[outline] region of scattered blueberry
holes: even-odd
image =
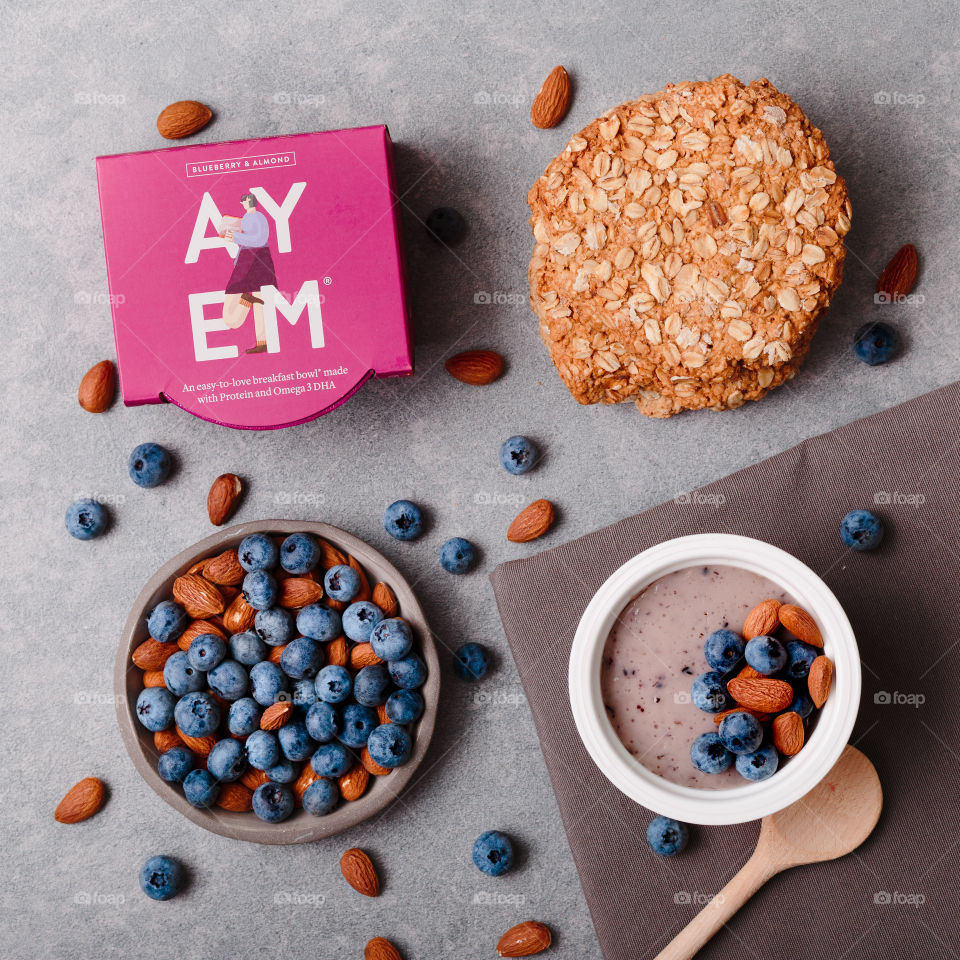
[[[718,629],[708,636],[704,644],[704,656],[711,669],[724,673],[730,671],[742,657],[744,652],[745,642],[742,636],[729,629]]]
[[[280,667],[269,661],[263,661],[251,667],[249,676],[252,696],[255,701],[262,706],[268,706],[276,702],[279,694],[286,688],[286,678]]]
[[[423,529],[423,513],[417,505],[407,500],[398,500],[388,506],[385,511],[383,521],[386,532],[395,539],[403,541],[413,540],[421,534]]]
[[[255,570],[248,573],[243,581],[242,588],[243,596],[248,605],[258,611],[267,610],[275,604],[278,591],[277,583],[273,576],[265,570]]]
[[[296,627],[300,634],[318,641],[326,642],[336,639],[342,632],[342,622],[340,613],[320,604],[311,604],[300,610],[296,619]]]
[[[189,737],[201,737],[213,734],[219,725],[221,716],[220,707],[212,695],[206,692],[191,692],[180,698],[175,707],[174,714],[176,725]]]
[[[720,674],[714,671],[709,671],[697,677],[693,682],[691,689],[691,696],[693,704],[699,709],[708,713],[717,713],[729,706],[729,699]]]
[[[185,873],[180,863],[174,859],[167,856],[160,855],[151,857],[145,861],[140,872],[140,885],[142,890],[149,898],[159,901],[167,901],[179,893],[183,886],[185,878]]]
[[[365,745],[372,730],[378,726],[379,719],[376,711],[370,707],[359,704],[351,703],[344,708],[342,722],[342,729],[337,736],[344,745],[356,749]]]
[[[480,871],[490,876],[496,877],[504,874],[513,867],[514,857],[513,844],[508,836],[498,831],[487,831],[479,836],[474,844],[472,854],[473,862]]]
[[[268,610],[258,611],[255,616],[254,628],[258,636],[269,646],[280,646],[285,644],[293,638],[293,626],[290,614],[284,609],[280,607],[275,607]]]
[[[386,723],[375,727],[369,734],[366,745],[371,758],[380,765],[391,769],[406,763],[412,752],[412,742],[410,736],[405,727],[394,723]]]
[[[423,660],[416,653],[411,653],[407,657],[397,660],[388,662],[388,672],[394,684],[401,689],[416,689],[424,684],[427,674],[427,669]]]
[[[459,678],[469,682],[481,679],[486,675],[488,668],[487,650],[481,645],[476,643],[466,643],[459,647],[454,655],[453,662],[454,671]]]
[[[317,675],[315,683],[317,697],[322,701],[329,703],[339,703],[347,700],[352,691],[353,679],[350,673],[346,668],[336,665],[329,665],[322,668]]]
[[[355,642],[364,642],[368,641],[373,630],[383,618],[383,611],[370,601],[360,601],[349,605],[343,613],[342,622],[343,632],[347,638]]]
[[[261,716],[261,709],[259,704],[250,697],[245,697],[232,703],[229,709],[228,718],[228,729],[231,734],[238,737],[246,737],[259,728]]]
[[[734,755],[727,750],[717,733],[713,732],[707,732],[699,736],[693,743],[691,747],[691,759],[695,767],[702,772],[710,774],[719,774],[728,769],[734,759]]]
[[[254,812],[260,819],[270,823],[278,823],[284,821],[292,814],[294,807],[294,797],[289,787],[277,783],[269,782],[260,785],[254,793],[252,803]]]
[[[333,780],[321,778],[310,784],[304,793],[302,799],[302,805],[304,810],[311,815],[322,816],[330,813],[337,805],[339,798],[339,790],[337,782]]]
[[[185,747],[173,747],[159,758],[157,769],[160,776],[166,782],[180,783],[194,767],[195,761],[193,754]]]
[[[202,634],[195,637],[191,642],[187,654],[189,663],[194,669],[205,672],[211,670],[225,660],[227,650],[227,646],[223,638],[215,634]]]
[[[311,758],[311,765],[315,773],[322,777],[338,778],[348,771],[354,761],[347,748],[340,743],[329,743],[320,746]]]
[[[219,781],[226,781],[231,782],[240,778],[246,769],[246,762],[244,744],[233,737],[218,741],[212,748],[207,758],[207,770]]]
[[[385,708],[386,715],[393,723],[408,724],[415,722],[424,713],[425,705],[422,695],[415,691],[409,690],[398,690],[391,694],[386,701]]]
[[[143,443],[134,448],[128,462],[128,472],[134,483],[141,487],[148,488],[156,487],[167,479],[171,470],[172,462],[168,451],[160,445],[153,443]]]
[[[802,680],[808,676],[810,667],[820,652],[816,647],[799,640],[788,640],[785,645],[788,659],[785,673],[792,680]]]
[[[260,533],[247,536],[241,542],[238,548],[238,559],[242,568],[248,572],[260,570],[269,570],[276,567],[279,557],[279,551],[277,545],[270,537]]]
[[[413,634],[411,628],[404,620],[397,618],[391,618],[380,621],[371,632],[369,641],[375,654],[382,660],[390,660],[402,658],[408,654],[413,644]]]
[[[235,701],[245,696],[249,691],[249,676],[244,666],[234,660],[225,660],[207,673],[207,679],[210,690],[226,701]]]
[[[308,759],[318,746],[317,742],[311,737],[303,720],[293,719],[282,726],[277,733],[281,751],[286,759],[295,762]]]
[[[359,573],[349,565],[337,565],[328,569],[324,577],[324,587],[328,596],[335,600],[350,603],[359,592],[361,585]]]
[[[877,321],[864,324],[857,330],[855,336],[854,348],[857,358],[866,364],[873,366],[887,363],[896,353],[899,347],[900,339],[896,330],[887,323]]]
[[[177,700],[174,694],[164,687],[149,687],[143,689],[138,697],[136,705],[136,715],[141,724],[148,730],[152,732],[162,731],[169,728],[174,720],[174,712]]]
[[[314,678],[324,662],[324,649],[317,641],[307,637],[299,637],[285,646],[281,654],[281,669],[292,679]]]
[[[779,640],[770,636],[760,635],[751,639],[746,645],[744,655],[747,664],[763,675],[770,675],[776,673],[786,665],[788,658],[787,651]]]
[[[65,519],[66,528],[69,534],[76,539],[87,540],[100,536],[106,529],[108,525],[108,514],[106,509],[103,505],[92,499],[81,499],[70,504],[66,512]]]
[[[466,539],[459,537],[449,539],[442,545],[440,553],[440,562],[443,569],[450,573],[457,574],[465,574],[472,570],[476,562],[476,555],[473,545]]]
[[[187,653],[179,650],[168,658],[163,668],[164,682],[167,689],[177,697],[181,697],[188,693],[195,692],[202,690],[207,682],[203,671],[197,670],[190,665]]]
[[[385,703],[390,691],[391,681],[386,664],[381,663],[366,666],[360,669],[354,678],[354,697],[359,704],[369,707],[375,707]]]
[[[649,824],[646,833],[647,842],[652,852],[661,856],[671,857],[683,851],[687,844],[689,837],[689,831],[687,825],[673,819],[658,814]]]
[[[516,475],[524,474],[533,468],[538,458],[538,451],[536,447],[528,438],[517,435],[509,438],[502,444],[499,454],[500,464],[510,473]]]
[[[767,743],[754,752],[742,755],[736,757],[736,769],[744,778],[753,781],[761,781],[776,773],[778,765],[778,753],[773,744]]]
[[[219,797],[220,785],[211,773],[205,769],[193,769],[185,778],[183,782],[184,795],[188,802],[194,807],[203,809],[213,806]]]
[[[151,611],[147,620],[148,629],[151,637],[161,642],[168,642],[176,640],[187,626],[189,619],[183,607],[180,604],[167,600],[159,602]]]
[[[310,572],[318,563],[321,555],[319,545],[315,537],[305,533],[294,533],[287,537],[283,542],[280,549],[280,562],[283,569],[292,574],[300,576]]]
[[[251,666],[266,659],[269,653],[267,645],[257,632],[249,630],[231,636],[229,642],[230,651],[234,659],[245,666]]]
[[[846,546],[859,551],[865,551],[872,550],[879,546],[883,538],[884,528],[882,521],[874,514],[865,510],[858,509],[850,512],[843,518],[841,525],[841,539]]]
[[[460,213],[452,207],[444,206],[433,209],[427,216],[425,223],[429,234],[435,239],[445,244],[453,244],[460,240],[466,231],[466,222]]]
[[[256,730],[248,736],[245,743],[247,756],[250,765],[260,770],[265,770],[281,761],[282,755],[278,739],[273,732],[262,730]]]
[[[722,719],[717,732],[725,748],[735,755],[747,754],[756,751],[761,745],[763,738],[763,729],[759,721],[752,715],[744,711],[738,711],[727,715]]]
[[[318,699],[309,709],[306,715],[305,722],[307,730],[311,737],[319,743],[327,743],[334,739],[341,730],[341,718],[336,708],[331,704]]]

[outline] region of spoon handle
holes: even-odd
[[[654,960],[690,960],[763,884],[782,869],[782,865],[772,863],[757,850],[741,869],[724,887],[657,956]]]

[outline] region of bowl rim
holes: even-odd
[[[204,829],[226,837],[264,844],[291,844],[320,840],[351,828],[384,810],[407,786],[426,755],[434,730],[439,696],[440,672],[438,653],[427,620],[410,584],[394,565],[376,549],[347,531],[320,521],[274,520],[248,521],[222,529],[179,552],[152,575],[140,591],[124,625],[114,667],[114,686],[117,718],[126,750],[146,783],[173,808]],[[373,576],[371,584],[384,580],[394,591],[402,615],[412,626],[429,673],[421,691],[426,707],[414,730],[414,745],[410,760],[387,776],[371,776],[372,784],[360,799],[339,805],[332,813],[318,818],[298,808],[287,821],[270,825],[249,812],[231,812],[218,807],[199,809],[189,805],[182,792],[160,778],[155,766],[160,755],[154,746],[152,733],[137,722],[134,714],[137,696],[142,688],[140,672],[130,659],[133,649],[149,636],[145,620],[152,605],[171,596],[172,581],[203,557],[229,548],[252,533],[287,534],[304,531],[323,538],[354,558]]]
[[[569,659],[568,690],[574,721],[584,746],[603,774],[623,793],[654,812],[688,822],[712,825],[741,823],[769,815],[800,799],[830,771],[848,741],[858,714],[861,688],[861,668],[857,644],[851,625],[837,598],[818,575],[800,560],[780,548],[752,538],[726,533],[705,533],[671,539],[644,550],[614,571],[596,592],[584,612],[576,630]],[[644,587],[668,573],[699,564],[736,566],[766,576],[789,594],[816,619],[824,639],[824,652],[834,661],[834,687],[803,750],[767,780],[735,787],[712,790],[674,784],[644,767],[622,744],[607,716],[601,695],[600,668],[604,643],[617,616]]]

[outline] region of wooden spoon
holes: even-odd
[[[863,753],[848,744],[835,765],[823,780],[806,795],[783,810],[762,819],[758,843],[751,858],[720,892],[657,956],[656,960],[690,960],[703,946],[766,881],[785,869],[799,865],[835,859],[853,851],[868,837],[878,820],[882,806],[882,789],[874,766]]]

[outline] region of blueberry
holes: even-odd
[[[795,690],[795,696],[786,712],[795,712],[803,719],[807,719],[813,711],[814,707],[812,700],[804,690]]]
[[[327,743],[334,739],[341,730],[341,719],[335,707],[328,703],[318,700],[309,708],[305,720],[307,730],[311,737],[319,743]]]
[[[159,775],[166,782],[180,783],[194,767],[195,759],[192,753],[185,747],[173,747],[159,758],[157,769]]]
[[[211,773],[204,769],[193,769],[185,778],[183,782],[184,795],[188,802],[194,807],[203,809],[213,806],[219,797],[220,791],[220,785]]]
[[[283,569],[292,574],[300,576],[310,572],[319,562],[321,552],[316,538],[309,534],[303,533],[294,533],[287,537],[283,542],[280,549],[280,562]]]
[[[661,856],[671,857],[683,851],[687,844],[689,837],[689,831],[687,825],[676,820],[658,814],[649,824],[646,833],[647,842],[652,852]]]
[[[244,697],[231,704],[228,715],[228,729],[231,734],[238,737],[246,737],[259,728],[261,715],[260,705],[250,697]]]
[[[176,640],[187,626],[189,619],[183,607],[172,601],[160,601],[151,611],[147,620],[148,629],[151,637],[161,642],[168,642]]]
[[[226,658],[227,646],[223,638],[215,634],[200,634],[191,641],[187,654],[189,663],[194,669],[206,672],[217,666]]]
[[[777,751],[773,744],[767,743],[754,752],[741,755],[736,757],[736,769],[745,779],[753,781],[761,781],[771,776],[776,772],[779,760]]]
[[[778,672],[787,664],[788,654],[782,643],[775,637],[760,635],[751,639],[746,645],[744,655],[747,664],[763,675],[770,675]]]
[[[481,645],[474,643],[466,643],[459,647],[454,655],[453,662],[454,671],[459,678],[466,681],[475,681],[481,679],[486,675],[488,668],[488,659],[486,649]]]
[[[413,644],[413,634],[411,628],[404,620],[397,618],[391,618],[380,621],[375,627],[370,635],[370,643],[375,654],[382,660],[400,659],[408,654]]]
[[[309,785],[302,797],[303,810],[312,815],[321,816],[328,814],[336,807],[339,799],[339,789],[336,781],[328,779],[318,779]]]
[[[276,783],[292,783],[299,777],[299,768],[292,760],[284,759],[273,766],[263,771],[270,780]]]
[[[366,745],[371,758],[377,763],[384,767],[392,769],[406,763],[412,752],[412,743],[411,738],[405,727],[394,723],[386,723],[375,727],[369,734]]]
[[[316,677],[315,685],[317,697],[322,701],[329,703],[339,703],[347,700],[352,691],[353,679],[347,668],[336,665],[328,665],[320,670]]]
[[[166,449],[156,443],[143,443],[134,448],[128,462],[128,472],[134,483],[141,487],[148,488],[155,487],[164,482],[169,475],[172,464],[171,457]]]
[[[535,445],[526,437],[517,435],[509,438],[502,444],[499,453],[500,464],[510,473],[516,475],[524,474],[533,468],[538,459],[538,451]]]
[[[729,629],[719,629],[708,635],[704,644],[704,656],[711,669],[723,673],[730,671],[742,657],[744,652],[745,642],[742,636]]]
[[[288,677],[295,679],[314,678],[323,663],[324,657],[324,651],[321,645],[311,638],[305,637],[299,637],[285,646],[281,654],[281,667]]]
[[[406,500],[398,500],[388,506],[385,511],[383,521],[386,532],[395,539],[403,541],[413,540],[421,534],[423,529],[423,516],[419,507],[410,501]]]
[[[163,669],[164,681],[166,688],[177,697],[181,697],[188,693],[195,692],[202,690],[206,684],[206,677],[203,671],[198,670],[191,666],[186,652],[179,650],[167,659]]]
[[[756,751],[761,745],[763,738],[763,729],[759,721],[752,715],[744,711],[738,711],[727,715],[722,719],[717,732],[725,748],[735,755],[747,754]]]
[[[391,694],[386,701],[385,708],[386,715],[392,722],[402,724],[409,724],[417,721],[424,712],[425,704],[422,695],[415,691],[407,690],[399,690]]]
[[[210,689],[224,700],[235,701],[245,696],[249,690],[249,676],[244,666],[234,660],[225,660],[207,673],[207,678]]]
[[[278,823],[287,819],[292,813],[294,809],[294,797],[289,787],[277,783],[269,782],[260,785],[254,793],[252,801],[253,811],[260,819],[270,823]]]
[[[844,544],[848,547],[858,551],[867,551],[872,550],[879,546],[883,538],[884,532],[884,527],[882,522],[877,516],[866,510],[857,509],[850,512],[844,517],[841,523],[841,537]]]
[[[327,595],[335,600],[350,603],[359,592],[361,585],[359,573],[348,565],[337,565],[328,569],[324,577],[324,585]]]
[[[159,901],[166,901],[178,894],[184,885],[185,873],[181,864],[174,859],[167,856],[160,855],[151,857],[145,861],[140,872],[140,885],[142,890],[149,898]]]
[[[864,324],[855,332],[854,348],[857,358],[866,364],[873,366],[884,364],[894,357],[899,347],[900,339],[896,330],[887,323],[877,321]]]
[[[281,751],[286,759],[292,761],[302,761],[308,759],[316,749],[318,745],[310,735],[304,721],[297,719],[292,719],[282,726],[277,733]]]
[[[273,606],[276,602],[278,590],[277,583],[273,576],[265,570],[255,570],[248,573],[243,580],[242,589],[243,596],[248,605],[258,611],[266,610]]]
[[[280,646],[285,644],[293,638],[293,626],[290,614],[284,609],[280,607],[274,607],[270,609],[258,611],[255,616],[254,628],[257,634],[263,642],[270,646]]]
[[[245,743],[248,762],[254,767],[260,770],[265,770],[281,761],[282,754],[277,736],[273,733],[265,730],[256,730],[248,736]]]
[[[369,707],[375,707],[385,703],[390,691],[391,679],[386,664],[381,663],[366,666],[359,670],[353,681],[354,697],[359,704]]]
[[[415,689],[423,685],[427,676],[427,669],[423,660],[417,654],[413,653],[399,660],[389,662],[387,666],[390,678],[397,687],[403,689]]]
[[[440,553],[440,564],[447,572],[455,574],[464,574],[472,570],[476,562],[476,556],[474,546],[467,540],[460,537],[455,537],[447,540],[442,546]]]
[[[442,206],[434,209],[427,215],[425,223],[428,233],[436,240],[444,244],[454,244],[462,238],[466,231],[466,222],[460,213],[454,208],[447,206]]]
[[[260,570],[269,570],[276,567],[279,557],[279,551],[277,545],[270,537],[260,533],[247,536],[241,542],[238,548],[238,559],[242,568],[248,572]]]
[[[693,765],[702,772],[710,774],[719,774],[728,769],[734,759],[733,754],[728,751],[717,733],[709,732],[700,735],[692,744],[690,753]]]
[[[230,637],[229,644],[231,655],[238,662],[246,666],[251,666],[266,659],[269,651],[266,644],[257,633],[252,630],[235,634]]]
[[[320,604],[311,604],[301,609],[296,618],[296,627],[300,634],[318,641],[327,642],[335,639],[342,633],[342,622],[340,613]]]
[[[66,528],[69,534],[76,539],[87,540],[100,536],[106,530],[109,520],[107,510],[103,505],[92,499],[81,499],[70,504],[66,512],[65,519]]]
[[[691,689],[691,696],[694,706],[708,713],[717,713],[726,708],[730,702],[720,674],[714,671],[709,671],[697,677],[693,682]]]
[[[213,734],[219,725],[221,716],[219,704],[208,692],[191,692],[180,698],[175,707],[174,714],[176,725],[186,734],[191,737],[203,737]]]
[[[276,702],[279,694],[285,689],[286,679],[280,667],[269,661],[263,661],[250,668],[250,676],[251,693],[254,700],[262,706],[268,706]]]
[[[504,874],[512,868],[514,860],[514,851],[512,842],[508,836],[498,831],[487,831],[479,836],[474,843],[472,854],[473,862],[480,871],[490,876],[496,877]]]
[[[136,715],[141,724],[148,730],[152,732],[162,731],[170,727],[174,720],[174,712],[177,700],[174,694],[164,687],[149,687],[142,690],[138,697],[136,705]]]
[[[345,745],[352,748],[359,748],[365,745],[372,730],[378,726],[379,720],[377,712],[369,706],[351,703],[344,708],[342,720],[342,729],[337,737]]]
[[[348,771],[354,762],[352,756],[344,745],[340,743],[330,743],[320,746],[311,758],[311,767],[318,776],[332,778],[338,778]]]
[[[368,641],[373,630],[383,618],[383,611],[370,601],[361,601],[350,604],[343,613],[342,624],[343,632],[347,638],[355,642],[364,642]]]
[[[238,739],[228,738],[218,741],[212,748],[207,758],[207,770],[219,781],[235,781],[246,771],[246,762],[244,746]]]
[[[807,677],[813,661],[821,653],[818,649],[800,640],[788,640],[785,645],[788,659],[785,674],[792,680],[801,680]]]

